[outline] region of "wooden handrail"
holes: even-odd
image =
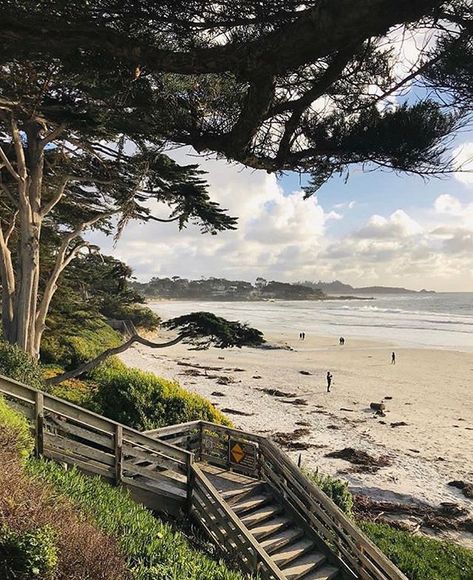
[[[407,580],[407,578],[381,551],[367,536],[360,531],[346,515],[332,500],[307,478],[289,457],[280,450],[274,442],[265,439],[262,443],[263,454],[268,447],[276,459],[288,469],[294,478],[307,493],[300,499],[307,500],[308,496],[314,497],[323,507],[328,515],[334,519],[337,525],[341,526],[346,534],[354,541],[346,546],[349,550],[356,546],[358,552],[357,556],[370,571],[377,574],[376,578],[391,580]],[[335,526],[333,532],[337,533]],[[359,573],[360,569],[355,571]]]
[[[100,475],[120,484],[138,488],[167,498],[171,497],[183,504],[188,493],[188,475],[194,454],[186,450],[155,438],[54,396],[0,375],[0,394],[15,403],[15,407],[33,421],[36,454],[63,462],[74,464],[84,471]]]
[[[284,580],[286,578],[272,560],[261,547],[246,527],[236,515],[203,472],[195,463],[191,468],[194,473],[194,478],[196,482],[201,484],[210,495],[221,511],[224,512],[227,521],[232,523],[234,526],[244,538],[246,543],[253,551],[256,556],[256,568],[251,572],[258,572],[259,566],[264,565],[276,580]]]

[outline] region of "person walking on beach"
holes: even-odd
[[[327,370],[327,377],[326,375],[327,383],[327,392],[329,393],[331,389],[332,379],[333,377],[329,370],[328,372]]]
[[[395,365],[396,363],[396,357],[395,352],[392,352],[391,359],[391,364]]]
[[[340,337],[339,342],[340,345],[344,345],[345,344],[345,340],[344,337]]]

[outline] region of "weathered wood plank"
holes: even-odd
[[[228,468],[228,460],[216,456],[205,454],[207,453],[203,452],[202,451],[201,458],[202,461],[206,461],[210,463],[218,465],[222,467]]]
[[[350,567],[357,566],[357,561],[356,557],[340,539],[333,529],[332,525],[327,526],[324,522],[324,518],[320,519],[320,512],[314,514],[310,507],[289,487],[282,483],[283,480],[276,481],[276,477],[272,477],[273,485],[277,488],[287,501],[303,520],[307,521],[318,533],[319,538],[326,544],[326,548],[330,551],[329,544],[333,544],[340,551],[340,555],[350,563]]]
[[[45,418],[45,428],[51,432],[58,431],[88,441],[92,442],[107,449],[114,450],[113,436],[102,431],[93,430],[83,423],[77,424],[71,420],[46,411]]]
[[[241,440],[245,440],[251,442],[259,444],[264,438],[258,435],[244,431],[217,424],[211,423],[206,421],[202,421],[203,428],[211,431],[218,432],[224,434],[229,437],[235,437]]]
[[[391,574],[393,580],[406,580],[406,578],[388,558],[363,534],[349,520],[333,502],[305,477],[286,455],[282,453],[272,441],[264,441],[262,446],[264,455],[269,451],[279,468],[285,467],[286,477],[288,473],[294,481],[301,487],[306,497],[314,500],[314,509],[317,510],[319,516],[324,518],[338,536],[343,533],[342,540],[349,543],[349,547],[356,546],[356,553],[362,561],[366,560],[365,552],[369,554],[378,567],[378,574]]]
[[[81,408],[45,393],[44,398],[44,405],[45,409],[66,417],[71,418],[89,427],[94,427],[106,433],[114,435],[115,423],[101,416]]]
[[[123,431],[121,425],[116,425],[115,430],[114,444],[114,448],[115,478],[115,484],[120,486],[121,482],[123,473]]]
[[[166,471],[159,471],[136,465],[137,464],[128,464],[125,458],[123,465],[123,470],[129,476],[130,473],[144,477],[158,483],[165,482],[169,485],[177,489],[187,491],[187,482],[174,478],[172,472]]]
[[[134,464],[138,463],[141,461],[149,462],[158,464],[164,468],[181,473],[187,474],[187,468],[185,462],[177,461],[160,453],[129,442],[125,440],[123,444],[123,455],[127,462]]]
[[[193,466],[194,476],[199,483],[219,504],[219,508],[225,512],[226,517],[232,524],[245,538],[249,547],[256,556],[257,562],[263,562],[265,566],[269,569],[276,579],[281,580],[285,580],[285,576],[280,571],[274,563],[267,555],[255,539],[232,510],[220,496],[212,484],[207,478],[202,470],[195,464]]]
[[[163,436],[178,433],[185,433],[195,429],[199,430],[200,421],[192,421],[190,422],[182,423],[164,427],[152,430],[144,431],[143,433],[153,438],[160,438]]]
[[[43,455],[44,447],[44,399],[42,391],[36,391],[35,394],[34,421],[35,452],[35,456],[39,457]]]
[[[174,435],[168,438],[164,439],[160,439],[161,441],[186,449],[198,442],[198,437],[196,434],[192,434],[188,433],[180,436]]]
[[[130,429],[124,426],[123,431],[123,436],[124,442],[140,445],[141,446],[160,453],[171,459],[174,459],[182,463],[186,464],[186,458],[189,452],[152,438]]]
[[[136,478],[128,476],[125,471],[122,480],[122,484],[126,485],[129,487],[136,487],[149,492],[154,493],[185,504],[186,498],[186,494],[181,490],[176,489],[174,486],[169,486],[165,481],[158,483],[150,479]]]
[[[68,454],[66,451],[57,451],[52,448],[46,448],[45,451],[44,456],[62,463],[64,462],[75,466],[88,473],[92,473],[113,480],[114,476],[114,470],[112,467],[108,467],[102,463],[101,464],[88,460],[81,460],[75,455]]]
[[[58,453],[65,453],[72,457],[77,456],[78,459],[83,461],[92,460],[103,464],[108,467],[114,467],[115,463],[115,459],[113,455],[70,439],[58,435],[54,435],[46,432],[44,440],[45,445],[45,449],[50,449]]]
[[[37,390],[26,386],[14,380],[4,376],[0,374],[0,393],[3,393],[18,397],[21,399],[34,403],[35,399],[35,393]]]

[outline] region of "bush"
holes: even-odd
[[[52,364],[59,365],[67,370],[73,369],[97,356],[106,349],[121,344],[122,340],[119,334],[115,331],[103,320],[97,317],[88,320],[81,326],[71,325],[72,332],[63,329],[53,332],[45,333],[41,348],[41,361],[46,364]]]
[[[226,425],[231,424],[225,416],[212,406],[210,402],[199,395],[191,393],[180,387],[177,383],[158,377],[151,373],[129,368],[117,360],[112,360],[93,371],[92,378],[96,383],[96,388],[92,395],[92,408],[97,412],[117,421],[139,430],[149,430],[172,424],[196,420],[203,420]]]
[[[27,385],[39,389],[44,389],[44,383],[42,377],[42,373],[40,365],[35,361],[21,349],[4,341],[0,341],[0,374],[26,384]]]
[[[145,508],[133,501],[126,490],[114,487],[97,477],[88,477],[81,474],[74,468],[66,471],[55,463],[35,460],[30,463],[30,470],[35,476],[51,484],[61,493],[66,495],[81,509],[91,515],[102,531],[116,537],[123,552],[127,556],[128,566],[134,580],[161,580],[168,579],[191,580],[242,580],[242,576],[237,572],[229,570],[223,562],[218,562],[203,554],[190,548],[184,536],[156,518]]]
[[[30,580],[34,578],[40,578],[44,580],[54,577],[54,571],[58,561],[56,548],[54,543],[55,539],[54,530],[49,526],[32,530],[22,533],[15,533],[5,525],[0,528],[0,577],[5,580]]]
[[[461,547],[449,542],[441,541],[421,536],[413,536],[407,532],[395,529],[385,524],[366,522],[360,522],[360,527],[396,566],[411,580],[471,580],[473,576],[473,551]]]
[[[25,417],[11,408],[4,399],[0,395],[0,428],[3,432],[3,436],[0,440],[0,449],[5,448],[16,450],[19,454],[23,458],[29,455],[33,451],[34,443],[30,430],[30,425]]]
[[[319,473],[316,469],[316,471],[305,469],[303,471],[306,477],[326,494],[343,512],[349,516],[352,516],[353,512],[353,497],[348,488],[348,483],[338,479]]]

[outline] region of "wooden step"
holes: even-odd
[[[325,565],[303,576],[301,580],[334,580],[338,577],[339,573],[339,569],[334,566],[330,565]]]
[[[326,558],[324,554],[316,551],[312,551],[295,560],[289,564],[290,565],[282,570],[287,580],[298,580],[306,577],[310,572],[314,572],[318,568],[325,562]]]
[[[292,521],[288,518],[284,516],[279,516],[269,521],[255,527],[251,531],[252,535],[259,541],[267,538],[273,534],[276,534],[282,530],[287,528],[292,525]]]
[[[251,495],[244,498],[240,501],[232,502],[232,508],[237,515],[241,516],[244,514],[252,511],[262,507],[273,501],[274,501],[273,497],[270,495],[257,494],[259,495]]]
[[[261,545],[265,551],[269,554],[271,554],[279,550],[285,546],[292,543],[302,537],[304,533],[302,529],[295,527],[290,527],[290,528],[282,530],[276,534],[274,534],[269,537],[261,542]]]
[[[255,483],[249,484],[243,486],[239,486],[232,489],[228,489],[225,491],[219,491],[226,502],[232,505],[251,495],[255,494],[259,494],[265,488],[265,484],[261,483]]]
[[[303,538],[291,544],[272,554],[273,561],[281,568],[287,566],[291,562],[302,556],[314,548],[314,542],[309,538]]]
[[[243,523],[247,528],[251,529],[256,526],[266,521],[274,518],[283,511],[280,505],[274,504],[270,504],[240,518]]]

